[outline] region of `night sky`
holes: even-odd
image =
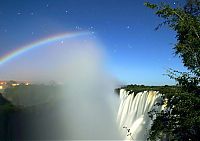
[[[97,39],[102,43],[108,56],[107,63],[108,70],[119,80],[126,83],[131,83],[151,85],[173,84],[174,82],[166,76],[162,75],[166,73],[166,69],[171,68],[180,70],[184,70],[180,59],[174,56],[172,48],[176,41],[174,32],[168,28],[164,27],[157,31],[153,30],[162,20],[154,15],[153,11],[145,7],[143,0],[0,0],[0,57],[23,45],[39,40],[48,36],[65,32],[88,31],[94,34]],[[176,7],[177,1],[173,0],[162,0]],[[148,0],[154,3],[161,2],[161,0]]]

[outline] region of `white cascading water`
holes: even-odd
[[[117,121],[119,125],[119,129],[121,133],[125,140],[129,140],[142,141],[147,139],[148,137],[148,133],[151,127],[152,121],[150,117],[149,116],[148,112],[154,109],[158,111],[160,111],[163,107],[157,105],[155,104],[161,100],[161,93],[160,95],[158,91],[148,91],[140,92],[136,94],[134,94],[134,92],[124,90],[126,89],[121,89],[120,92],[120,100],[121,100],[118,113],[117,120]]]

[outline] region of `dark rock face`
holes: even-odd
[[[3,104],[9,103],[9,101],[3,97],[1,93],[0,94],[0,105],[5,105]]]
[[[54,105],[43,104],[41,105],[35,106],[22,109],[12,112],[8,114],[5,114],[2,116],[0,118],[4,118],[1,120],[2,126],[3,127],[0,134],[4,136],[0,136],[0,140],[60,140],[65,139],[64,134],[63,126],[61,122],[60,117],[57,116],[59,111],[59,109],[58,105],[54,104]]]
[[[13,110],[13,106],[8,100],[3,97],[1,93],[0,94],[0,140],[5,140],[9,139],[9,123],[8,125],[9,121],[9,115],[12,110]]]
[[[59,117],[57,116],[59,111],[59,104],[54,103],[52,104],[43,104],[35,106],[28,107],[26,108],[22,108],[14,106],[6,99],[0,93],[0,140],[4,141],[21,140],[45,140],[54,139],[58,140],[59,139],[65,139],[63,135],[65,135],[63,132],[62,128],[62,124],[58,121],[60,121]]]

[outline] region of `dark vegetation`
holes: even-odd
[[[59,86],[41,85],[31,85],[27,86],[23,85],[13,87],[9,87],[5,90],[3,94],[0,94],[0,140],[4,141],[23,140],[46,140],[53,139],[51,140],[65,139],[65,131],[62,130],[64,125],[63,124],[62,118],[58,116],[61,108],[62,109],[61,103],[62,99],[57,95],[61,94]]]
[[[149,140],[156,140],[165,138],[167,140],[172,140],[189,141],[187,140],[198,141],[200,138],[200,87],[199,89],[200,81],[200,0],[186,0],[184,5],[176,6],[172,6],[166,3],[154,4],[149,3],[145,3],[146,6],[154,10],[157,16],[163,19],[163,22],[155,29],[158,29],[164,25],[168,27],[176,32],[176,36],[177,42],[173,48],[176,55],[182,59],[183,65],[189,70],[186,72],[181,72],[177,70],[169,69],[168,76],[172,79],[176,80],[177,85],[180,89],[173,93],[167,92],[163,94],[163,99],[167,99],[167,105],[166,109],[160,112],[156,111],[153,111],[149,114],[156,115],[157,118],[154,120],[153,125],[150,132]]]
[[[163,86],[149,86],[132,84],[131,85],[123,86],[119,88],[118,88],[114,91],[118,92],[116,93],[119,94],[119,90],[121,89],[125,89],[125,90],[134,92],[135,93],[146,91],[159,91],[161,94],[166,93],[173,93],[180,90],[180,87],[176,86],[171,86],[167,85]]]
[[[0,94],[0,140],[9,140],[10,137],[9,132],[9,121],[11,114],[12,114],[18,111],[18,108],[13,105],[13,104],[3,97],[1,93]]]
[[[188,72],[181,72],[176,70],[170,69],[168,75],[171,79],[175,79],[177,83],[176,87],[172,86],[155,87],[139,86],[130,85],[126,88],[136,92],[146,90],[155,90],[163,93],[163,100],[167,98],[167,105],[166,110],[160,111],[154,111],[150,112],[150,116],[155,115],[157,117],[154,121],[150,133],[149,140],[156,140],[165,138],[165,140],[169,140],[188,141],[188,140],[197,141],[200,139],[200,91],[199,87],[200,83],[200,0],[187,0],[185,5],[177,7],[171,6],[165,3],[155,4],[145,3],[146,6],[154,10],[157,16],[163,19],[163,22],[155,29],[159,29],[163,25],[165,25],[176,32],[176,36],[177,42],[174,47],[175,54],[180,57],[184,65],[188,70]],[[39,86],[32,86],[28,87],[20,86],[21,87],[10,88],[5,91],[5,97],[14,103],[13,104],[0,95],[0,134],[1,140],[17,140],[52,139],[62,139],[61,130],[62,125],[58,123],[52,126],[51,121],[59,121],[58,117],[54,116],[57,114],[51,111],[56,111],[61,108],[55,105],[51,107],[48,103],[52,100],[51,96],[47,101],[43,94],[48,93],[53,93],[53,100],[57,92],[52,89],[48,91]],[[45,102],[39,100],[45,98]],[[21,94],[27,98],[20,97]],[[31,105],[26,105],[31,101]],[[163,104],[164,102],[157,104]],[[32,91],[33,93],[29,95]],[[48,121],[46,115],[48,116]]]
[[[163,101],[160,103],[155,103],[161,105],[166,102],[166,109],[162,111],[151,111],[149,114],[150,117],[156,116],[157,117],[153,122],[150,132],[149,140],[168,140],[187,141],[191,140],[196,141],[200,140],[200,75],[200,0],[186,0],[184,5],[174,6],[163,2],[159,4],[152,4],[148,2],[144,4],[155,11],[155,15],[163,19],[163,22],[156,27],[156,30],[163,26],[167,26],[176,32],[176,36],[177,42],[174,47],[174,52],[177,56],[181,58],[183,65],[189,70],[186,72],[181,72],[177,70],[169,69],[168,72],[168,76],[172,79],[176,80],[177,83],[175,87],[174,86],[166,87],[155,87],[141,86],[131,85],[124,88],[130,90],[137,92],[147,90],[153,90],[160,91],[163,95]]]

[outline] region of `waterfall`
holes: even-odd
[[[136,94],[135,93],[130,91],[126,91],[125,89],[121,89],[120,92],[120,100],[121,100],[118,112],[117,121],[119,125],[119,129],[121,133],[125,140],[132,140],[139,141],[146,140],[148,137],[148,133],[151,127],[152,122],[153,122],[149,116],[148,112],[154,109],[158,111],[162,110],[161,106],[156,105],[156,103],[161,101],[161,93],[160,95],[158,91],[148,91],[140,92]]]

